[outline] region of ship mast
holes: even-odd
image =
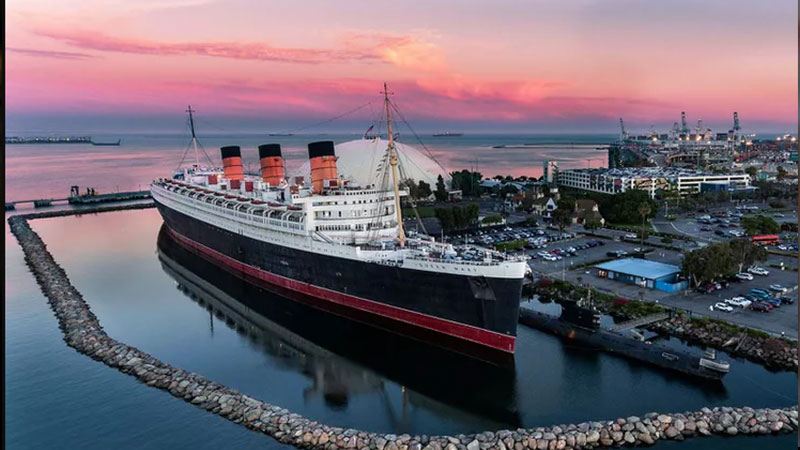
[[[194,152],[195,158],[195,168],[199,168],[199,158],[197,148],[197,142],[194,125],[193,121],[193,117],[192,113],[194,112],[189,104],[187,111],[185,111],[189,113],[189,118],[190,126],[192,137],[192,144]]]
[[[398,179],[398,159],[395,146],[393,133],[389,98],[388,97],[389,93],[385,81],[383,95],[384,93],[386,114],[388,139],[389,142],[387,150],[389,154],[392,173],[393,185],[395,200],[395,207],[398,224],[398,235],[397,239],[401,247],[404,247],[406,239],[403,226],[402,213],[400,202]]]

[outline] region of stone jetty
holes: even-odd
[[[727,326],[715,321],[692,320],[684,316],[674,316],[669,320],[649,325],[648,329],[663,334],[677,337],[691,343],[710,346],[727,352],[733,355],[740,356],[774,370],[798,371],[798,360],[797,345],[786,340],[772,337],[763,333],[756,335],[748,334],[744,329]]]
[[[281,442],[308,449],[405,450],[525,450],[584,449],[601,447],[650,445],[661,439],[679,440],[708,435],[766,435],[795,432],[798,428],[798,406],[781,409],[756,409],[745,407],[720,407],[691,412],[665,414],[655,413],[608,420],[525,429],[505,430],[449,436],[401,435],[376,433],[321,424],[277,406],[271,405],[193,373],[170,365],[140,350],[109,337],[80,294],[48,251],[40,236],[31,229],[27,221],[30,216],[19,215],[8,218],[10,228],[22,247],[26,261],[55,313],[66,344],[79,352],[198,407],[255,431],[271,436]]]

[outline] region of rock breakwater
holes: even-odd
[[[10,228],[22,247],[26,261],[55,314],[66,344],[79,352],[198,407],[253,430],[273,437],[281,442],[308,449],[433,450],[525,450],[582,449],[602,447],[648,445],[662,439],[681,440],[693,437],[711,435],[764,435],[795,432],[798,427],[798,411],[796,406],[782,409],[761,409],[724,407],[674,414],[649,413],[641,417],[635,416],[574,424],[450,436],[402,435],[376,433],[325,425],[256,399],[191,372],[172,366],[140,350],[109,337],[87,304],[49,252],[39,235],[31,229],[27,221],[30,216],[14,216],[8,219]],[[54,213],[43,213],[46,218]]]
[[[747,333],[747,330],[737,327],[728,326],[717,321],[697,319],[692,320],[684,316],[674,316],[669,320],[649,325],[648,329],[663,334],[677,337],[686,341],[709,346],[726,351],[733,355],[740,356],[774,370],[798,371],[798,358],[797,347],[785,340],[772,337],[763,333]]]

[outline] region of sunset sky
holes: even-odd
[[[7,130],[170,130],[182,122],[185,106],[190,103],[203,117],[225,129],[278,131],[313,123],[350,111],[372,100],[372,104],[327,126],[331,129],[358,130],[376,114],[383,80],[388,82],[398,106],[419,130],[554,132],[617,132],[620,115],[634,131],[645,131],[651,124],[666,131],[685,109],[693,126],[697,119],[722,132],[730,127],[732,111],[737,110],[747,131],[789,132],[797,128],[797,2],[793,0],[670,0],[413,1],[391,2],[370,1],[108,0],[9,0],[6,4],[6,90]]]

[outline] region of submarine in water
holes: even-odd
[[[525,307],[520,308],[519,322],[523,324],[558,336],[581,345],[666,369],[680,372],[688,375],[711,380],[720,380],[729,372],[730,366],[728,362],[717,360],[713,349],[705,351],[702,356],[686,350],[671,348],[645,340],[642,335],[634,332],[629,335],[600,328],[600,314],[596,309],[579,305],[577,301],[564,299],[557,301],[563,308],[560,317],[535,311]]]

